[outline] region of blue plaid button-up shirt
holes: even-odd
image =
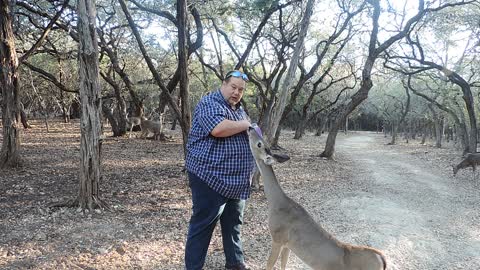
[[[194,110],[193,120],[187,145],[186,169],[206,182],[208,186],[223,196],[228,198],[237,199],[246,199],[250,196],[251,174],[255,165],[254,160],[249,147],[247,132],[242,132],[229,137],[221,138],[215,137],[210,134],[213,129],[221,122],[226,119],[236,121],[242,120],[247,117],[245,112],[241,106],[237,106],[235,110],[231,108],[230,104],[226,101],[220,91],[220,89],[202,98]]]

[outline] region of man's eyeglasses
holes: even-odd
[[[248,82],[249,80],[246,74],[243,73],[237,70],[232,71],[228,72],[226,76],[225,75],[225,80],[226,80],[231,77],[241,78],[245,81]]]

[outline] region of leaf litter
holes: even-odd
[[[103,178],[100,184],[101,198],[111,207],[112,211],[97,210],[90,213],[68,208],[45,208],[50,203],[74,198],[78,194],[79,130],[78,121],[68,124],[52,120],[48,134],[42,121],[32,120],[32,129],[24,130],[22,136],[22,154],[25,166],[0,172],[0,268],[5,269],[183,269],[184,243],[191,211],[190,193],[183,168],[183,152],[180,131],[166,131],[174,138],[169,142],[124,137],[120,138],[106,137],[102,150]],[[284,131],[279,142],[291,159],[287,163],[275,165],[275,170],[282,186],[289,195],[303,206],[333,234],[347,234],[352,228],[344,217],[337,217],[335,225],[325,221],[332,212],[324,202],[341,198],[359,190],[369,193],[369,184],[356,182],[354,177],[358,170],[352,157],[340,151],[336,152],[335,161],[330,161],[319,157],[325,143],[326,135],[318,137],[308,133],[300,140],[293,140],[293,131]],[[266,200],[262,190],[255,190],[248,201],[243,229],[244,248],[247,261],[254,269],[265,269],[271,242],[267,225]],[[458,157],[451,154],[452,148],[438,149],[428,146],[401,143],[394,146],[378,145],[379,149],[387,147],[411,156],[447,172],[445,168],[459,161]],[[208,253],[205,269],[224,269],[224,262],[221,236],[217,225]],[[291,253],[288,269],[309,269]],[[469,178],[466,173],[460,173],[459,179]],[[402,255],[398,254],[396,263],[401,263]],[[352,236],[361,242],[361,234]]]

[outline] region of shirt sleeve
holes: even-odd
[[[210,102],[202,102],[198,105],[200,105],[199,112],[198,110],[199,115],[198,116],[200,121],[199,122],[203,129],[210,134],[213,129],[221,122],[225,119],[226,119],[226,114],[224,108],[223,108],[217,104]]]

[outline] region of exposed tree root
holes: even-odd
[[[15,154],[13,157],[8,155],[6,152],[2,152],[1,154],[0,152],[0,169],[13,168],[23,167],[23,161],[18,154]]]
[[[102,200],[96,196],[93,196],[91,201],[88,203],[84,201],[84,203],[80,203],[80,201],[78,197],[75,199],[69,199],[71,200],[57,202],[47,205],[48,208],[59,208],[63,207],[72,208],[80,208],[84,210],[87,210],[92,211],[95,209],[100,209],[104,210],[111,211],[111,208]]]

